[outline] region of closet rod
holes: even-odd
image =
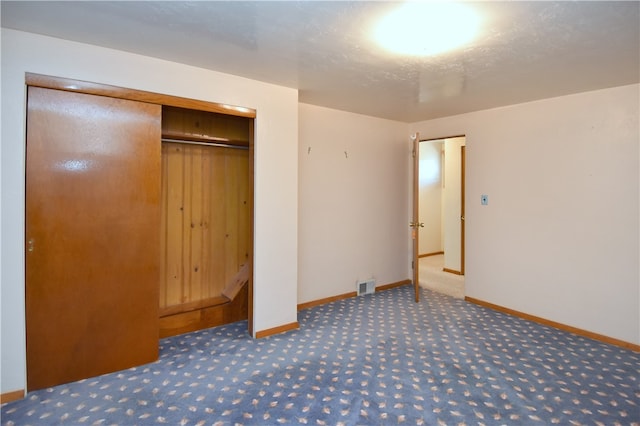
[[[193,141],[178,139],[162,138],[161,142],[176,143],[182,144],[199,145],[217,147],[231,148],[236,149],[243,149],[247,150],[250,148],[247,146],[228,144],[217,142],[210,142],[212,143],[205,142],[201,142]]]

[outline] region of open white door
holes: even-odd
[[[415,297],[415,301],[419,303],[419,235],[418,228],[423,226],[423,224],[419,222],[419,145],[420,141],[419,134],[417,133],[412,137],[413,149],[412,156],[413,154],[413,183],[412,187],[413,197],[413,205],[412,220],[410,224],[413,243],[413,258],[412,262],[413,272],[413,282]]]

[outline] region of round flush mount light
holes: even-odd
[[[375,29],[373,36],[377,43],[387,50],[404,55],[435,55],[461,46],[472,40],[478,32],[480,19],[475,10],[463,3],[444,2],[406,2],[381,19]]]

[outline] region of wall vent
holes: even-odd
[[[369,294],[371,294],[375,292],[375,279],[371,279],[366,281],[361,281],[357,283],[357,295],[359,296]]]

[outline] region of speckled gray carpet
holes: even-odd
[[[25,399],[4,405],[1,410],[3,425],[148,425],[157,424],[186,425],[268,425],[291,424],[326,425],[631,425],[640,423],[640,355],[631,351],[600,343],[483,308],[439,293],[422,290],[422,302],[414,304],[410,285],[370,295],[347,299],[299,312],[300,330],[257,340],[249,338],[243,322],[161,340],[161,358],[152,364],[31,393]]]

